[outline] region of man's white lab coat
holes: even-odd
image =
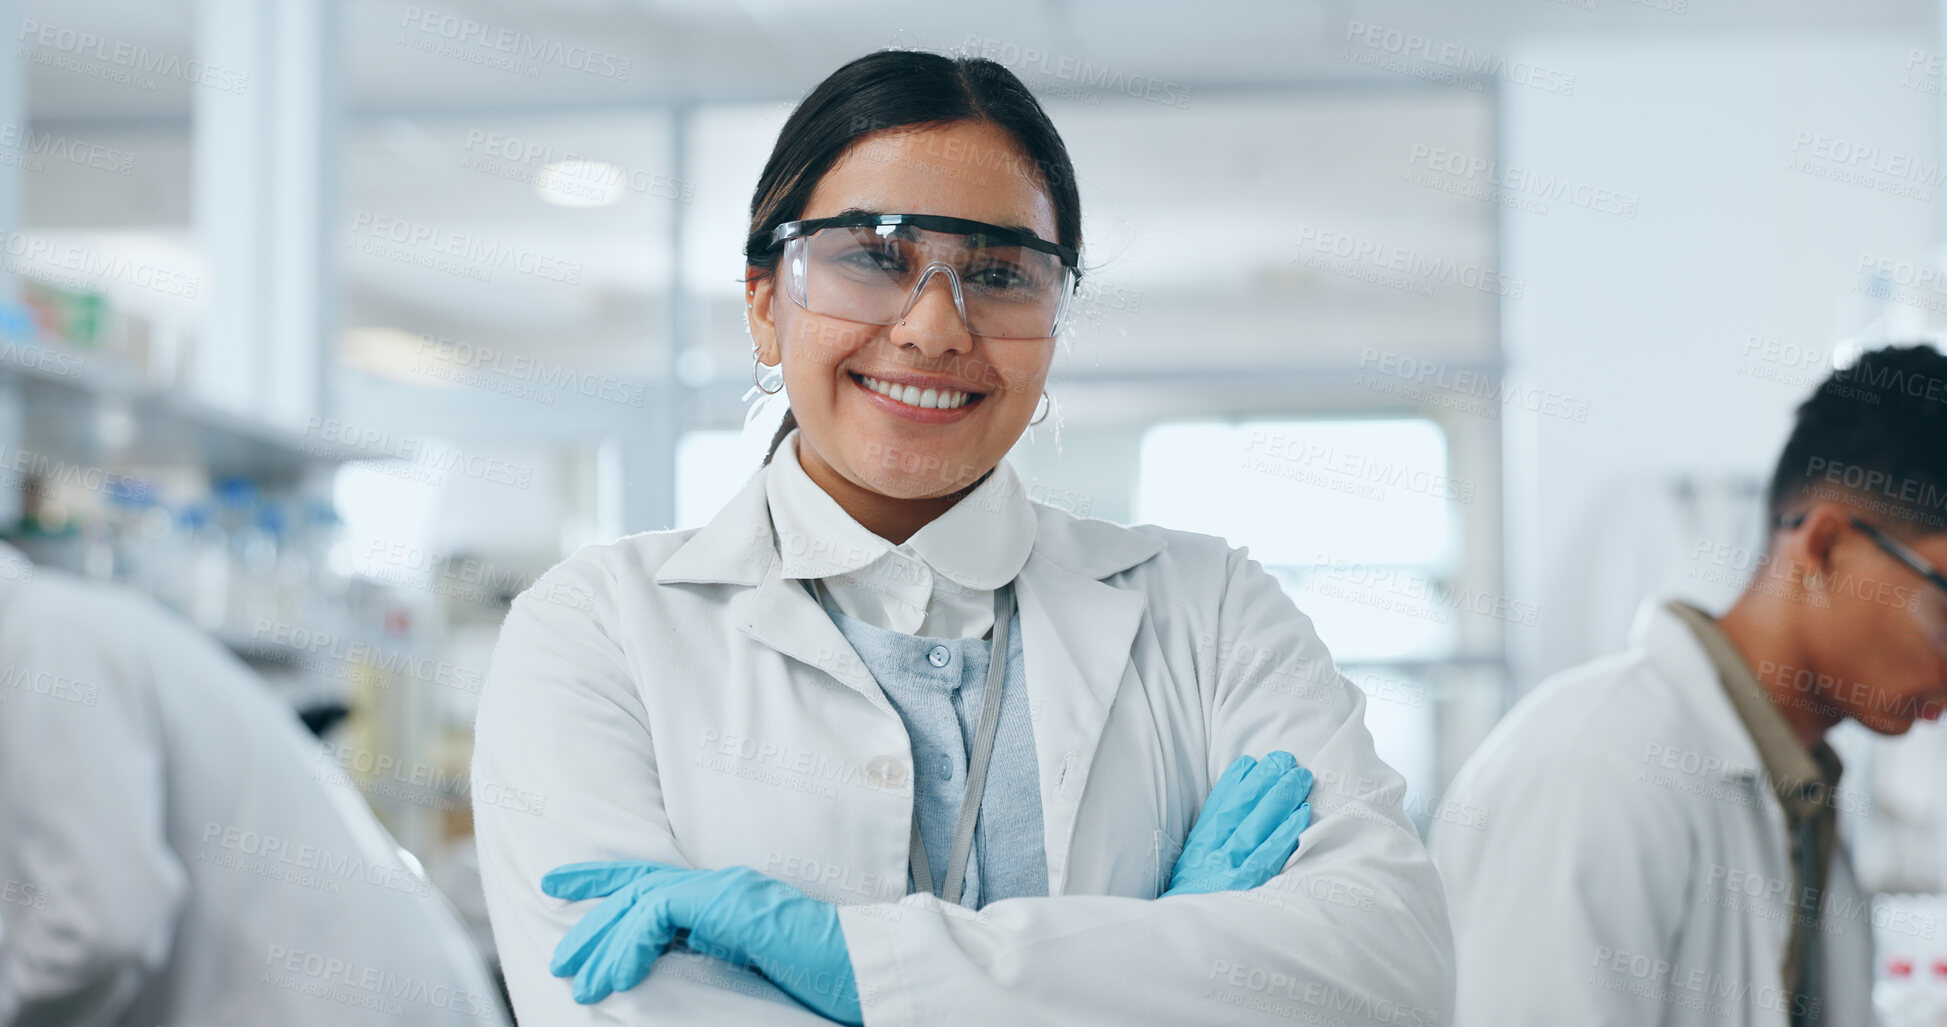
[[[1447,799],[1486,811],[1472,822],[1437,824],[1430,842],[1451,903],[1458,959],[1458,1027],[1520,1027],[1524,1025],[1784,1025],[1790,1022],[1782,971],[1792,916],[1804,917],[1824,953],[1822,1024],[1871,1024],[1872,916],[1842,847],[1835,847],[1824,900],[1811,909],[1796,908],[1785,818],[1754,745],[1692,628],[1654,600],[1638,611],[1628,649],[1545,680],[1500,723],[1455,780]],[[1834,802],[1869,801],[1843,784]]]

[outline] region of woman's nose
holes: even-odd
[[[929,268],[920,287],[920,294],[903,320],[894,326],[894,343],[915,346],[930,357],[949,352],[963,352],[971,346],[972,337],[955,303],[949,272],[942,268]]]

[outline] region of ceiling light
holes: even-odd
[[[534,190],[544,201],[559,206],[583,208],[608,206],[619,200],[626,184],[626,172],[620,167],[605,162],[574,159],[549,163],[534,176]]]
[[[340,334],[337,356],[342,365],[391,382],[425,388],[452,389],[462,384],[466,370],[463,364],[443,358],[441,348],[432,337],[389,326],[347,328]]]

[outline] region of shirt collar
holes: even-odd
[[[898,547],[858,523],[804,471],[797,457],[797,428],[780,443],[766,485],[768,503],[778,538],[782,577],[820,578],[849,572],[872,564],[894,549],[917,557],[938,574],[967,589],[990,590],[1016,578],[1027,560],[1035,542],[1037,518],[1017,473],[1004,457],[977,487]]]
[[[1827,793],[1837,785],[1844,768],[1838,756],[1824,740],[1808,751],[1743,657],[1713,617],[1695,606],[1673,599],[1666,607],[1690,628],[1708,656],[1731,703],[1756,746],[1770,784],[1781,803],[1798,816],[1810,816],[1826,805]]]
[[[858,523],[804,471],[797,457],[797,429],[793,429],[777,447],[766,483],[767,500],[777,535],[783,578],[820,578],[841,574],[870,565],[894,547]]]

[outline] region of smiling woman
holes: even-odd
[[[798,260],[780,269],[784,248],[772,241],[782,225],[846,213],[908,211],[963,219],[1045,243],[1070,274],[1042,273],[1034,284],[1040,311],[1057,312],[1080,275],[1073,255],[1081,246],[1080,202],[1066,148],[1034,99],[1010,72],[988,61],[953,62],[923,53],[882,53],[833,74],[787,121],[753,202],[747,292],[758,362],[782,367],[792,403],[771,450],[801,425],[799,458],[807,473],[873,530],[896,544],[949,507],[1014,444],[1037,408],[1052,359],[1057,316],[1026,337],[975,336],[963,277],[926,274],[910,267],[882,277],[875,291],[892,299],[897,319],[857,318],[858,305],[806,303],[822,246],[801,246]],[[970,401],[948,416],[923,413],[926,390],[966,392]],[[1049,255],[1000,239],[992,247],[994,259]],[[826,226],[818,236],[858,231]],[[777,290],[780,270],[793,288]],[[919,389],[914,403],[897,393]],[[966,246],[971,257],[991,248]]]
[[[757,374],[776,366],[792,405],[761,469],[702,529],[641,533],[575,553],[516,601],[504,624],[477,721],[474,784],[545,796],[529,810],[476,802],[475,815],[489,910],[517,1012],[542,1023],[1272,1023],[1319,1015],[1356,1023],[1443,1023],[1454,991],[1450,937],[1436,874],[1401,804],[1404,781],[1375,755],[1363,701],[1273,576],[1242,550],[1209,535],[1084,519],[1029,499],[1006,455],[1037,415],[1066,308],[1080,275],[1080,202],[1065,145],[1022,82],[995,62],[888,50],[852,61],[811,92],[786,122],[753,197],[745,284]]]

